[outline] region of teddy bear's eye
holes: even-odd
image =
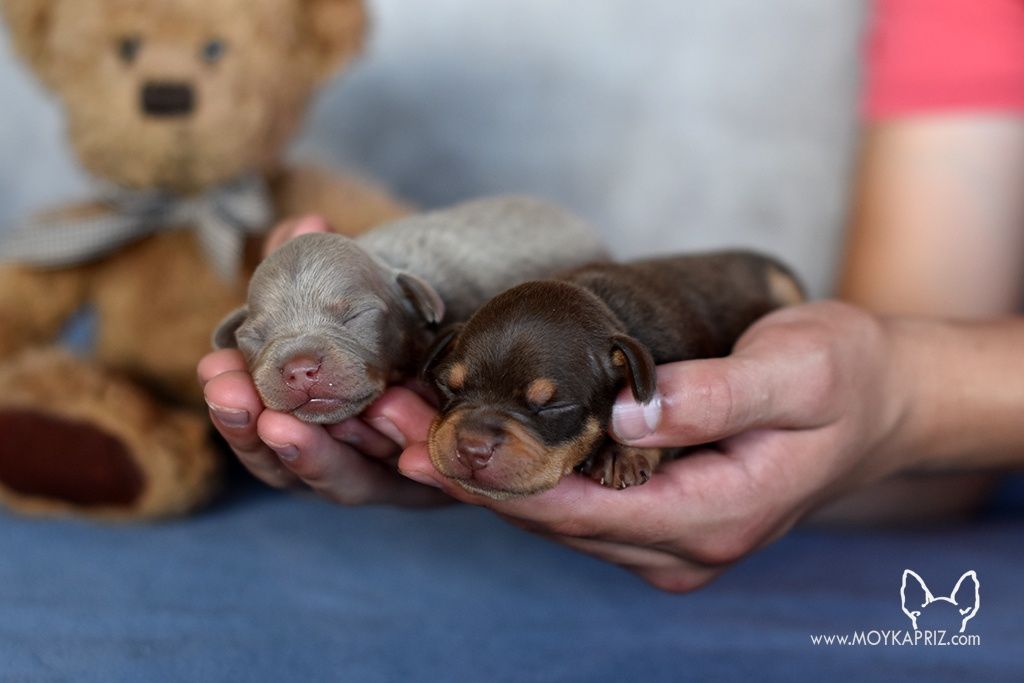
[[[135,61],[142,46],[142,40],[137,36],[125,36],[118,41],[117,50],[119,58],[126,64],[130,64]]]
[[[202,60],[208,64],[213,64],[217,62],[222,58],[226,51],[226,46],[223,40],[215,38],[208,41],[202,46],[201,53]]]

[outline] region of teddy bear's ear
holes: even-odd
[[[13,45],[18,54],[32,66],[41,77],[46,77],[48,69],[47,43],[55,0],[0,0],[0,8],[7,24]]]
[[[314,52],[313,57],[318,79],[326,79],[338,68],[357,54],[362,47],[367,28],[368,20],[364,0],[298,0],[305,27],[304,34],[309,39],[307,43]]]
[[[236,330],[244,323],[248,315],[248,308],[245,306],[241,306],[230,313],[222,320],[212,335],[212,345],[215,350],[219,350],[229,348],[237,348]]]

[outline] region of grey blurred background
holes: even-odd
[[[844,214],[856,132],[856,101],[863,0],[431,0],[371,0],[374,36],[362,61],[323,92],[292,155],[353,168],[392,186],[398,193],[428,207],[486,193],[529,192],[561,202],[593,220],[622,257],[733,244],[764,248],[791,261],[817,294],[828,293]],[[41,207],[86,194],[90,187],[64,145],[60,112],[10,53],[2,36],[0,55],[0,230]]]

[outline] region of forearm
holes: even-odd
[[[987,322],[946,322],[916,319],[892,319],[887,323],[893,340],[893,366],[899,374],[897,380],[906,390],[904,416],[893,442],[898,450],[892,456],[900,459],[902,471],[971,470],[989,468],[1015,468],[1024,466],[1024,317]]]
[[[929,117],[872,124],[865,133],[839,290],[841,298],[867,309],[889,314],[976,318],[1011,314],[1019,303],[1024,259],[1024,119],[1008,117],[982,116]]]

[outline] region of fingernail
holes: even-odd
[[[632,401],[617,404],[613,407],[612,424],[612,432],[620,441],[635,441],[650,435],[658,428],[661,419],[662,407],[661,396],[655,396],[650,402],[643,404]]]
[[[389,438],[402,448],[406,447],[406,441],[404,436],[391,420],[385,417],[376,417],[367,420],[368,424],[385,436]]]
[[[361,447],[364,443],[364,439],[360,435],[350,432],[343,432],[336,437],[345,444],[355,447]]]
[[[282,445],[266,442],[266,443],[277,455],[280,459],[289,462],[296,460],[300,454],[299,448],[291,444],[286,444]]]
[[[358,418],[351,418],[346,420],[329,430],[335,439],[354,447],[359,447],[363,445],[365,441],[362,435],[356,431],[358,428]]]
[[[217,420],[226,426],[234,428],[239,428],[247,426],[250,421],[250,416],[248,411],[241,409],[232,409],[217,405],[207,400],[207,404],[210,410]]]
[[[421,472],[400,470],[403,475],[404,476],[418,483],[435,488],[441,488],[441,486],[432,478],[426,474]]]

